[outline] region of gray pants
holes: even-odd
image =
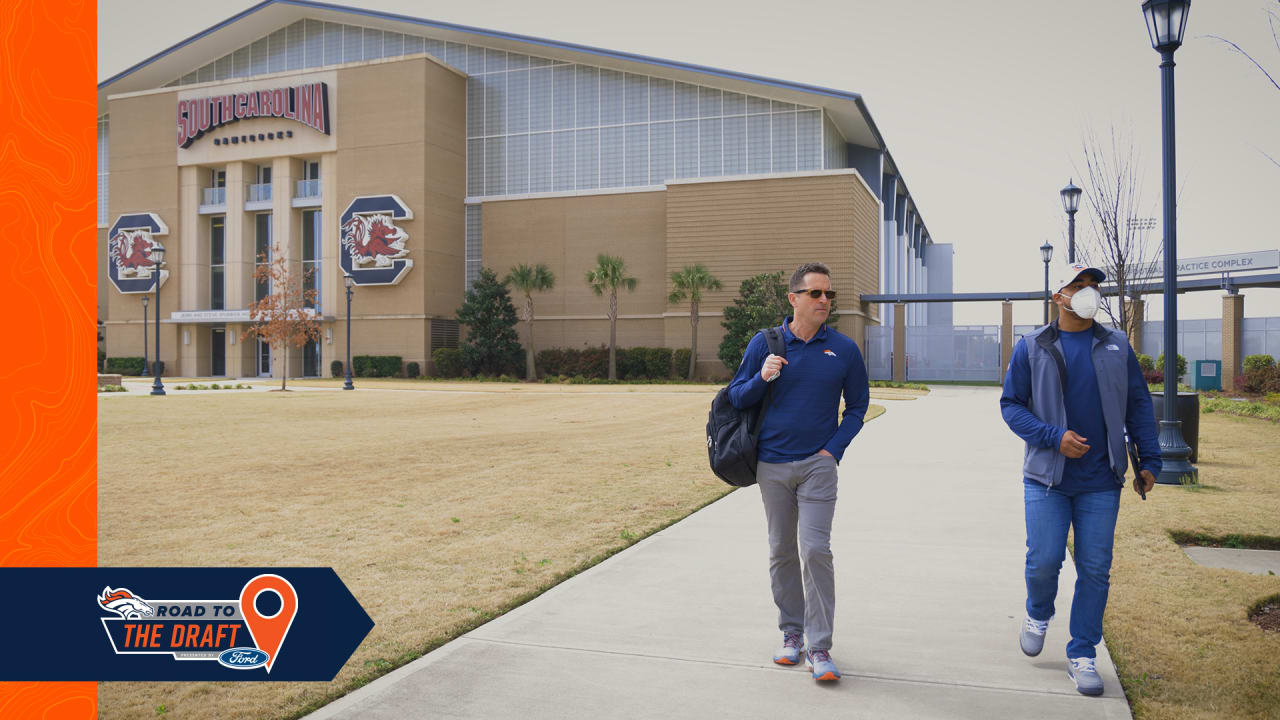
[[[834,458],[818,454],[802,460],[788,463],[758,462],[757,476],[767,520],[770,548],[770,571],[773,596],[779,611],[779,628],[785,633],[805,632],[809,649],[826,650],[831,649],[835,596],[833,556],[830,547],[830,535],[837,494],[837,465]]]

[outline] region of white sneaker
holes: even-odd
[[[1042,651],[1049,620],[1041,621],[1035,620],[1028,615],[1025,619],[1023,627],[1020,633],[1020,646],[1025,655],[1035,657]]]

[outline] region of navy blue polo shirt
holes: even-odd
[[[757,447],[759,460],[776,463],[803,460],[825,448],[839,461],[848,445],[862,427],[869,401],[868,377],[861,352],[852,339],[825,325],[806,343],[791,333],[789,316],[781,327],[786,347],[787,364],[783,365],[780,376],[770,384],[760,378],[760,371],[770,350],[762,333],[757,333],[748,344],[742,362],[729,386],[730,401],[739,409],[750,407],[760,402],[769,386],[774,386]],[[846,406],[839,424],[837,418],[842,393]]]
[[[1086,443],[1091,448],[1081,458],[1066,458],[1059,490],[1068,494],[1116,489],[1116,485],[1107,450],[1107,436],[1098,384],[1092,356],[1095,339],[1092,327],[1078,332],[1061,331],[1059,336],[1066,366],[1066,387],[1063,394],[1067,418],[1067,428],[1086,438]]]

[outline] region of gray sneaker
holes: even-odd
[[[1028,615],[1025,620],[1020,635],[1020,646],[1025,655],[1035,657],[1042,651],[1049,621],[1038,621],[1033,619]]]
[[[790,666],[798,663],[800,654],[804,646],[802,633],[785,633],[783,645],[773,656],[773,662],[777,664]]]
[[[1068,658],[1068,674],[1075,682],[1077,691],[1082,694],[1092,696],[1102,695],[1104,691],[1102,680],[1096,671],[1094,658],[1080,657],[1082,658]]]

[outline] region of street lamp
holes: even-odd
[[[350,274],[344,276],[344,282],[346,290],[347,310],[346,314],[347,318],[346,345],[345,379],[343,390],[353,390],[354,388],[352,377],[351,364],[351,308],[354,280]]]
[[[161,275],[161,270],[166,249],[158,242],[153,244],[151,254],[154,259],[155,294],[157,307],[156,316],[155,343],[157,347],[156,360],[152,365],[155,377],[152,390],[150,394],[154,396],[158,395],[162,396],[166,394],[161,379],[161,364],[159,360],[160,319],[160,311],[159,294]]]
[[[1068,263],[1075,264],[1075,215],[1078,209],[1082,190],[1069,179],[1068,185],[1060,191],[1063,207],[1069,218],[1069,234]]]
[[[1162,110],[1164,266],[1164,371],[1163,414],[1159,436],[1163,468],[1157,481],[1163,484],[1180,484],[1185,480],[1196,482],[1198,471],[1189,461],[1190,449],[1184,441],[1177,413],[1177,374],[1176,219],[1175,202],[1174,53],[1181,44],[1189,11],[1190,0],[1146,0],[1142,6],[1152,47],[1160,53]]]
[[[149,300],[149,296],[144,294],[142,297],[142,303],[144,311],[144,361],[143,376],[148,373],[149,363],[148,340],[147,333],[149,329],[147,309]]]
[[[1049,312],[1051,299],[1049,283],[1049,265],[1052,259],[1054,249],[1052,245],[1046,240],[1040,249],[1045,268],[1044,291],[1044,325],[1049,325]]]

